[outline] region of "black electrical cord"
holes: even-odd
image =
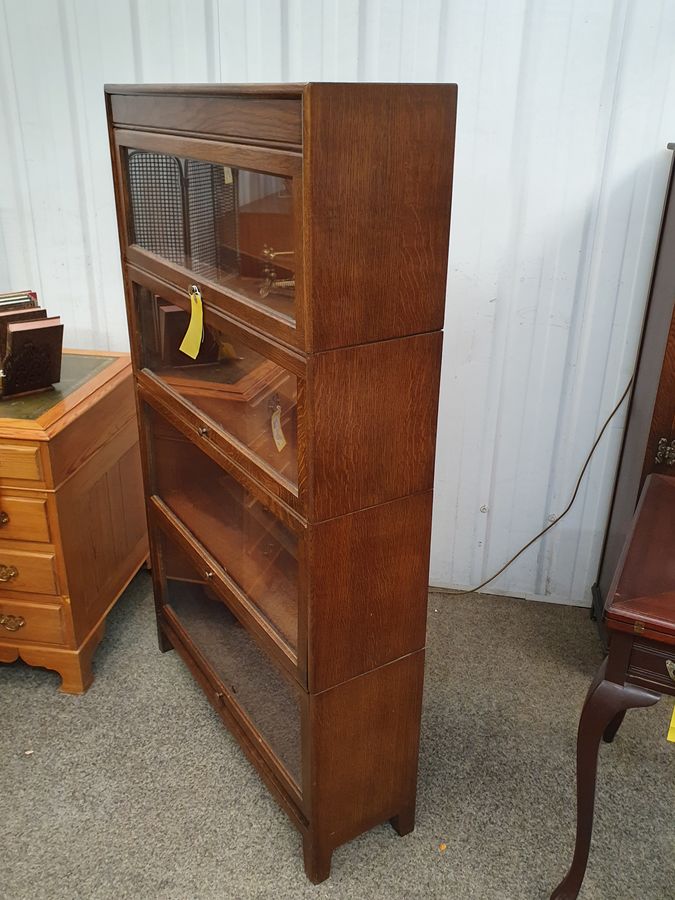
[[[470,589],[467,593],[477,592],[490,583],[501,574],[534,543],[561,521],[571,508],[575,501],[585,474],[595,451],[611,421],[625,400],[633,384],[634,378],[633,374],[619,400],[614,408],[604,423],[584,462],[570,501],[562,513],[538,533],[520,549],[494,574],[476,587]]]

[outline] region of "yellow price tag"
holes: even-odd
[[[667,741],[675,743],[675,707],[674,707],[668,732],[667,737]]]
[[[190,321],[179,350],[193,359],[197,358],[203,338],[203,311],[201,294],[197,288],[193,286],[190,296],[191,306],[191,312]]]

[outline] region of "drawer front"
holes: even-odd
[[[5,544],[0,544],[0,593],[7,591],[41,594],[58,594],[55,564],[55,556],[53,552],[36,552],[16,550]]]
[[[655,642],[641,642],[635,641],[633,647],[629,668],[629,674],[650,680],[670,689],[670,693],[675,693],[675,646],[668,648]]]
[[[0,478],[5,479],[30,480],[39,481],[43,478],[38,444],[5,444],[0,444]]]
[[[25,603],[18,601],[6,600],[0,596],[0,641],[9,642],[26,642],[60,644],[65,643],[66,638],[63,617],[63,610],[60,605],[52,603]]]
[[[50,542],[50,535],[47,512],[47,502],[46,498],[11,495],[2,490],[0,494],[0,540],[13,540],[43,542]]]

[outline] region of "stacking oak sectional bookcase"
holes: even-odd
[[[303,837],[306,873],[315,883],[329,876],[332,849],[388,818],[401,835],[413,828],[423,676],[433,475],[452,178],[456,100],[455,85],[316,84],[298,85],[106,86],[106,97],[144,464],[160,647],[176,649]],[[180,350],[192,313],[200,342],[195,360]]]

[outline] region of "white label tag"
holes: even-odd
[[[284,435],[281,420],[281,406],[277,406],[272,414],[271,421],[272,434],[277,449],[280,453],[285,447],[287,442]]]

